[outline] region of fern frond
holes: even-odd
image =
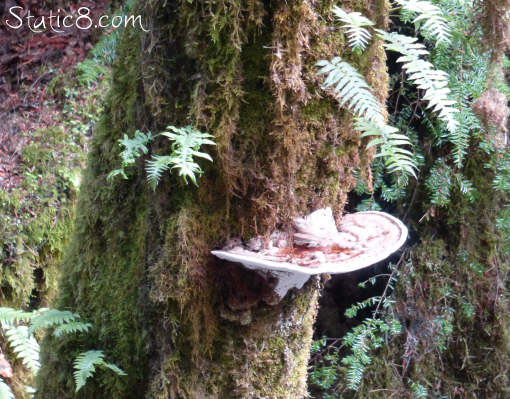
[[[119,144],[124,147],[123,152],[122,150],[121,155],[123,162],[126,166],[134,163],[137,157],[141,156],[143,154],[147,154],[148,150],[147,146],[149,142],[153,139],[150,130],[148,133],[144,133],[136,129],[133,138],[129,138],[125,133],[123,138],[118,140]]]
[[[411,146],[411,142],[407,136],[398,133],[398,129],[386,124],[376,124],[370,121],[365,120],[362,118],[357,118],[354,125],[358,131],[362,132],[361,137],[367,137],[372,136],[376,137],[367,145],[367,149],[377,144],[379,150],[375,157],[383,157],[388,171],[391,173],[399,171],[405,174],[409,174],[416,177],[415,171],[417,168],[416,162],[414,161],[412,152],[401,147],[404,146]]]
[[[77,321],[81,317],[77,314],[73,313],[69,311],[62,311],[55,309],[45,309],[39,312],[39,314],[32,319],[30,325],[30,332],[34,332],[46,328],[63,325],[63,324]]]
[[[96,366],[102,366],[110,369],[119,375],[126,375],[126,373],[114,364],[105,362],[103,351],[97,350],[91,350],[82,353],[77,356],[73,363],[73,366],[75,370],[73,374],[76,386],[75,392],[78,392],[85,384],[88,378],[92,376],[95,371]]]
[[[427,388],[420,384],[413,381],[409,381],[410,383],[411,390],[413,394],[414,399],[426,399],[429,397]]]
[[[384,47],[389,50],[397,51],[403,55],[397,61],[403,63],[403,68],[406,72],[409,80],[416,84],[418,88],[426,91],[423,98],[428,102],[427,107],[438,114],[439,119],[445,122],[447,130],[453,133],[458,127],[458,122],[454,115],[459,110],[453,107],[456,102],[447,98],[451,91],[448,87],[448,74],[443,71],[436,70],[431,63],[420,58],[419,56],[429,54],[422,43],[417,43],[417,38],[408,37],[394,32],[390,33],[378,30],[380,37],[385,40]]]
[[[196,176],[201,175],[203,171],[198,163],[196,163],[193,157],[197,157],[206,159],[211,162],[214,161],[209,154],[198,151],[202,145],[216,145],[214,141],[210,140],[213,136],[207,133],[200,132],[191,126],[180,128],[173,126],[168,126],[166,131],[159,133],[172,141],[172,154],[165,156],[153,156],[151,160],[147,162],[146,170],[148,174],[148,180],[152,187],[155,189],[163,173],[167,170],[177,169],[179,177],[180,175],[186,184],[188,178],[197,186]]]
[[[3,324],[8,324],[12,325],[21,322],[27,322],[31,320],[36,315],[32,312],[27,312],[20,310],[10,308],[6,307],[0,307],[0,322]]]
[[[413,23],[417,24],[424,32],[428,36],[435,39],[437,44],[445,43],[450,43],[450,29],[445,18],[442,16],[442,12],[440,8],[428,1],[420,0],[395,0],[402,8],[416,16],[413,20]]]
[[[376,123],[383,123],[384,120],[380,103],[372,93],[371,89],[365,81],[362,75],[357,72],[351,65],[343,61],[340,57],[336,57],[331,60],[321,60],[315,65],[321,68],[317,73],[319,75],[324,74],[326,77],[323,84],[323,88],[330,88],[342,107],[344,105],[357,116]]]
[[[112,363],[104,362],[100,365],[111,370],[118,375],[122,376],[126,376],[128,374],[125,372],[116,365]]]
[[[76,386],[75,392],[78,392],[85,384],[87,379],[92,376],[95,370],[95,367],[103,362],[104,355],[103,351],[95,350],[84,352],[78,355],[74,361],[73,366],[75,370],[73,374]]]
[[[213,136],[207,133],[202,132],[195,129],[191,126],[188,126],[180,128],[173,126],[167,126],[167,129],[174,132],[165,131],[160,134],[166,137],[173,141],[172,148],[173,150],[177,150],[180,148],[190,148],[196,150],[198,150],[201,146],[206,144],[211,145],[216,145],[214,141],[210,140]]]
[[[0,399],[15,399],[14,395],[10,387],[3,381],[5,380],[0,379]]]
[[[354,12],[348,13],[336,6],[333,8],[333,12],[338,19],[345,24],[342,26],[347,36],[349,45],[353,51],[361,53],[366,47],[371,38],[371,33],[363,27],[368,26],[372,26],[375,24],[358,12]]]
[[[40,368],[39,355],[39,345],[34,336],[29,331],[28,327],[23,325],[17,326],[10,325],[3,323],[2,327],[5,331],[5,335],[9,344],[18,357],[22,360],[22,363],[28,367],[35,375]]]
[[[172,159],[172,165],[171,169],[178,169],[178,175],[183,178],[183,179],[187,185],[187,177],[197,186],[196,176],[203,174],[203,170],[201,169],[200,165],[193,161],[190,161],[190,159],[186,153],[182,153]]]
[[[85,332],[89,331],[92,326],[91,323],[86,323],[77,321],[74,321],[60,325],[54,329],[53,334],[57,337],[59,337],[66,334],[70,334],[78,332]]]
[[[106,68],[95,60],[90,59],[86,59],[76,65],[76,70],[78,73],[78,81],[84,85],[89,86],[96,82],[99,78],[101,76],[105,75],[107,71]]]
[[[316,65],[321,67],[317,74],[325,74],[326,78],[323,84],[324,88],[330,88],[341,105],[347,105],[348,109],[358,117],[354,127],[362,133],[362,137],[376,136],[368,145],[367,148],[376,145],[380,148],[377,156],[383,157],[390,172],[398,171],[415,176],[416,165],[412,157],[412,153],[400,146],[412,145],[405,135],[398,134],[398,130],[388,125],[384,121],[381,106],[362,76],[349,64],[343,61],[338,56],[331,61],[325,60],[319,61]]]
[[[147,179],[152,188],[155,190],[160,180],[163,173],[169,169],[172,157],[168,155],[163,156],[153,155],[151,160],[148,160],[146,164]]]
[[[120,154],[121,155],[122,163],[121,168],[114,170],[107,175],[107,181],[118,175],[120,175],[126,180],[128,177],[125,172],[125,168],[135,164],[137,158],[148,153],[148,143],[154,139],[150,131],[146,133],[136,130],[134,134],[133,138],[129,138],[127,134],[124,134],[123,138],[119,139],[118,142],[123,149]]]

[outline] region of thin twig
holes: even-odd
[[[373,314],[373,319],[375,319],[380,307],[386,296],[387,291],[389,286],[390,286],[392,279],[392,278],[399,266],[403,260],[406,251],[403,251],[401,256],[398,262],[397,263],[394,267],[391,273],[380,300],[378,303],[376,308]]]
[[[6,111],[1,114],[0,115],[0,120],[5,116],[19,109],[20,108],[30,108],[35,109],[39,108],[35,105],[33,104],[26,104],[22,103],[24,104],[19,104],[15,106],[12,107]]]
[[[55,71],[51,70],[49,71],[48,71],[39,76],[32,84],[29,88],[23,99],[22,103],[26,103],[26,100],[28,96],[35,87],[45,76],[54,74],[54,72]]]

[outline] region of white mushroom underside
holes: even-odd
[[[211,254],[228,261],[239,263],[250,269],[266,272],[270,271],[279,281],[275,291],[282,298],[290,288],[301,288],[311,275],[349,273],[372,265],[386,258],[401,247],[407,239],[408,231],[401,221],[390,215],[382,212],[360,212],[343,216],[337,232],[333,231],[334,220],[330,207],[316,211],[304,218],[295,219],[294,223],[298,233],[302,233],[305,241],[310,234],[314,239],[308,240],[308,248],[317,247],[315,264],[306,267],[299,264],[300,259],[293,258],[292,254],[285,257],[273,256],[264,251],[256,252],[239,247],[227,250],[214,250]],[[347,249],[342,252],[323,252],[327,247],[336,246]]]

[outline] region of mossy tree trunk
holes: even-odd
[[[320,207],[331,206],[339,219],[348,193],[354,187],[353,168],[369,164],[370,154],[363,155],[363,143],[338,105],[321,92],[314,64],[321,59],[343,54],[344,36],[332,26],[329,1],[261,1],[217,0],[202,2],[152,0],[139,3],[134,13],[141,13],[150,33],[127,31],[119,47],[113,74],[113,87],[106,102],[106,111],[93,136],[88,166],[82,185],[74,238],[65,258],[58,308],[76,311],[95,325],[88,338],[60,340],[48,338],[43,346],[43,367],[39,376],[38,398],[73,398],[72,357],[84,349],[105,349],[108,360],[116,363],[130,375],[122,378],[100,371],[77,395],[84,398],[303,398],[306,394],[306,369],[320,282],[313,277],[302,289],[292,291],[278,303],[267,280],[234,264],[220,263],[209,254],[211,249],[222,246],[230,238],[268,234],[276,228],[286,229],[293,216],[302,215]],[[120,165],[118,138],[137,129],[158,132],[168,125],[182,126],[191,124],[215,136],[214,164],[204,165],[205,173],[199,180],[199,188],[185,184],[174,176],[165,176],[154,193],[147,185],[143,162],[139,162],[127,181],[106,182],[106,174]],[[363,58],[349,59],[360,67],[384,103],[387,81],[384,50],[377,39]],[[348,8],[362,11],[384,29],[387,12],[384,0],[345,4]],[[151,146],[151,154],[169,153],[168,141],[158,140]]]

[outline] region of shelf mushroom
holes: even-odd
[[[301,288],[312,275],[327,273],[336,274],[352,272],[372,265],[386,258],[401,247],[407,239],[408,230],[401,221],[386,213],[373,211],[353,213],[344,215],[337,229],[331,208],[327,207],[314,212],[303,218],[297,218],[293,220],[295,230],[291,237],[286,233],[274,232],[266,245],[262,246],[260,239],[253,240],[246,246],[240,245],[220,250],[214,250],[210,252],[217,257],[231,262],[240,263],[247,268],[270,274],[277,278],[278,282],[274,290],[281,300],[291,288]]]

